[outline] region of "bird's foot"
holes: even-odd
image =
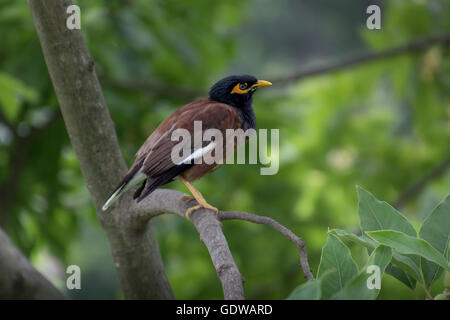
[[[186,195],[186,196],[181,197],[178,202],[179,206],[181,206],[184,201],[191,200],[195,199],[195,197]]]
[[[190,214],[196,210],[203,208],[209,209],[215,212],[216,215],[218,215],[219,209],[207,203],[204,204],[199,204],[189,208],[186,210],[185,215],[188,220],[190,220]]]

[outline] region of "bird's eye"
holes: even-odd
[[[237,83],[234,87],[231,92],[231,94],[247,94],[249,91],[248,87],[248,83]]]

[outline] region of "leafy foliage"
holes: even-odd
[[[420,228],[419,237],[425,240],[440,252],[440,253],[445,255],[448,251],[449,241],[449,234],[444,231],[446,230],[450,230],[450,221],[449,217],[450,209],[450,196],[449,196],[439,204],[429,215],[425,220]],[[436,280],[444,270],[437,265],[425,259],[421,259],[421,266],[426,286],[430,287],[434,280]]]
[[[354,299],[367,300],[374,299],[378,296],[379,290],[378,288],[369,288],[367,284],[368,280],[368,274],[371,275],[368,271],[371,266],[375,266],[379,267],[380,272],[380,276],[382,276],[384,272],[392,257],[392,249],[386,246],[379,245],[372,253],[369,257],[366,265],[359,271],[358,275],[353,278],[346,284],[342,290],[337,293],[334,297],[336,299],[345,299],[343,300]]]
[[[421,284],[429,297],[431,297],[430,286],[438,279],[437,268],[449,271],[448,243],[450,234],[450,210],[447,210],[450,203],[450,197],[445,198],[423,223],[422,228],[429,228],[430,219],[440,219],[441,224],[433,226],[433,231],[444,240],[444,248],[437,249],[425,240],[408,234],[415,233],[407,219],[385,202],[380,201],[363,189],[358,186],[359,200],[359,212],[361,223],[362,236],[335,229],[328,232],[328,240],[322,251],[322,255],[318,273],[318,280],[311,284],[306,283],[295,290],[288,299],[374,299],[378,296],[379,288],[369,287],[368,283],[370,275],[369,266],[378,266],[380,279],[390,264],[396,268],[390,274],[414,288],[413,284],[409,279],[414,278]],[[358,271],[349,249],[344,242],[360,245],[372,252],[363,267]],[[420,264],[421,258],[428,263],[429,264]],[[316,288],[319,282],[322,290]],[[423,231],[419,236],[427,233]],[[327,276],[323,273],[328,271]],[[437,298],[442,299],[441,295]],[[445,210],[444,214],[440,215]]]
[[[294,290],[291,295],[286,299],[290,300],[319,300],[322,295],[321,286],[321,279],[311,279]]]

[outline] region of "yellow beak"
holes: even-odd
[[[268,81],[262,80],[258,80],[257,83],[252,86],[253,87],[259,88],[268,86],[272,85],[272,83]]]

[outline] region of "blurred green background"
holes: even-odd
[[[366,63],[354,68],[295,81],[279,83],[275,81],[296,71],[324,65],[369,52],[390,48],[419,38],[450,32],[450,0],[415,1],[251,0],[232,1],[228,0],[124,0],[120,1],[80,0],[82,29],[96,63],[96,67],[127,164],[131,164],[137,149],[160,122],[177,108],[206,92],[215,81],[229,74],[249,74],[274,82],[273,86],[256,94],[254,102],[258,128],[280,128],[280,171],[274,176],[260,176],[260,165],[227,165],[195,184],[209,202],[223,210],[240,210],[273,217],[306,240],[313,273],[317,272],[321,249],[326,240],[328,227],[358,232],[356,185],[361,185],[380,199],[393,203],[415,183],[426,181],[421,191],[399,204],[399,209],[416,225],[450,191],[450,172],[444,168],[432,179],[425,178],[450,157],[450,52],[448,46],[436,45],[419,52]],[[26,1],[0,0],[0,225],[38,268],[64,291],[67,265],[78,264],[82,271],[82,289],[65,292],[72,298],[123,298],[105,235],[97,219],[63,123]],[[243,222],[224,222],[224,231],[235,259],[245,279],[246,297],[254,299],[283,299],[305,279],[298,265],[298,251],[292,243],[267,227]],[[160,216],[153,221],[169,278],[178,299],[222,299],[221,287],[206,249],[192,225],[175,216]],[[415,296],[399,281],[385,274],[379,299],[411,299]],[[366,29],[366,7],[377,3],[382,9],[382,30]],[[178,181],[168,186],[186,191]]]

